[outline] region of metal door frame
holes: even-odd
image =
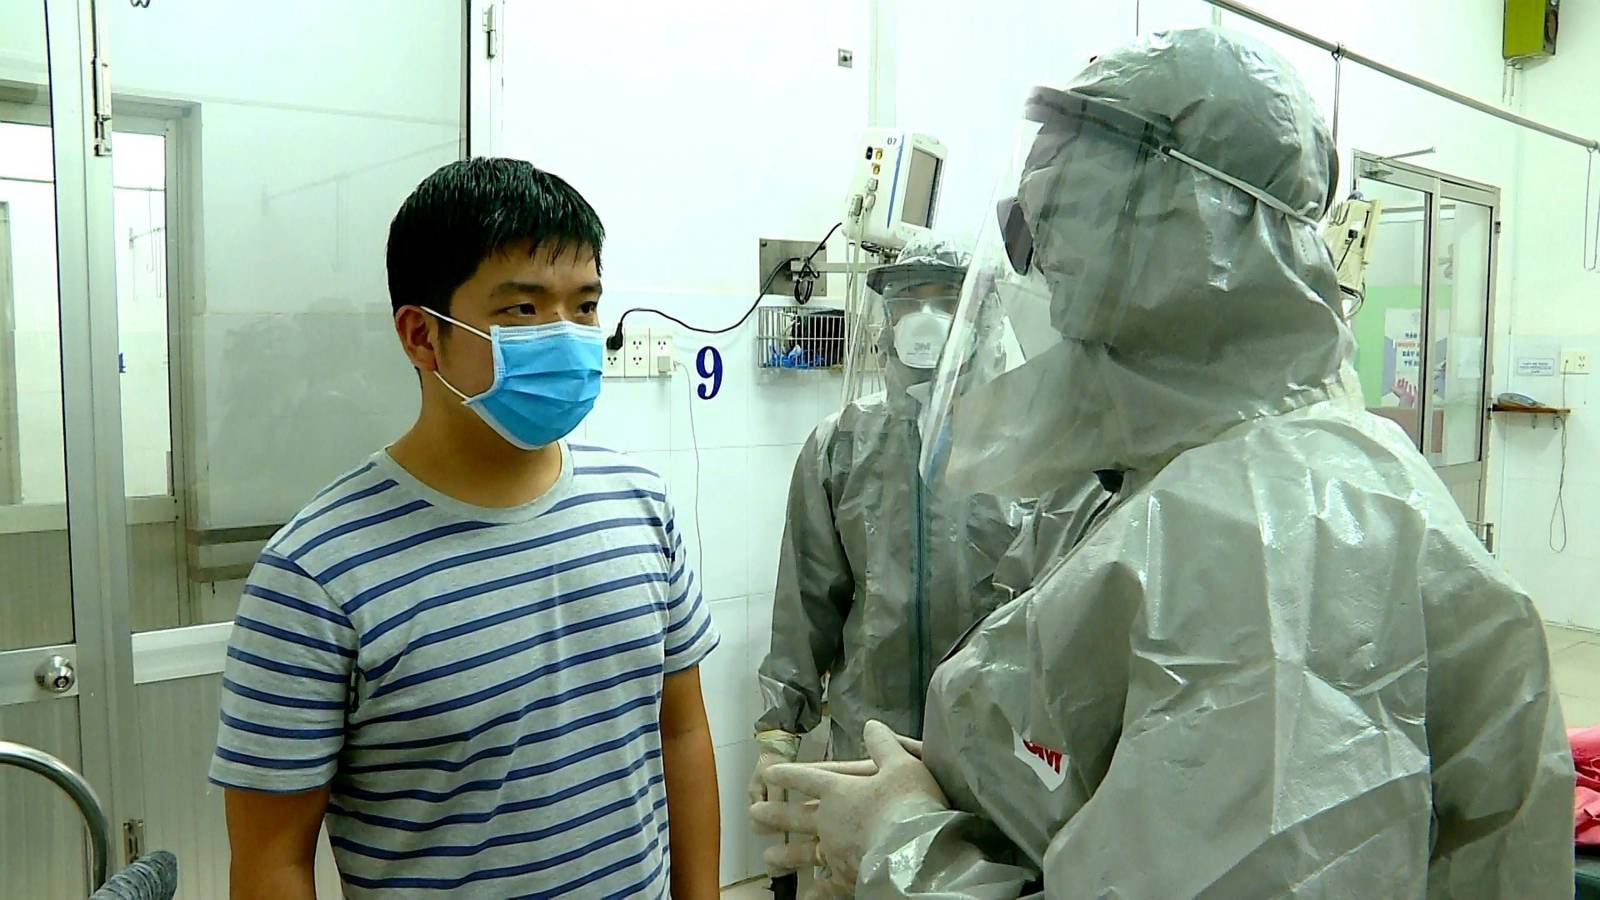
[[[104,797],[111,822],[140,818],[144,803],[128,621],[128,564],[119,400],[111,158],[95,153],[94,123],[97,83],[91,72],[103,46],[98,38],[93,0],[43,0],[57,240],[61,383],[73,644],[19,649],[0,654],[1,702],[45,702],[75,695],[77,699],[80,770]],[[75,687],[62,695],[33,686],[33,668],[56,652],[71,657],[78,673]]]
[[[111,823],[143,819],[144,793],[131,641],[127,507],[123,472],[113,214],[114,204],[112,156],[97,149],[96,122],[111,113],[104,35],[95,0],[45,0],[52,78],[52,121],[56,131],[56,164],[62,318],[63,407],[66,439],[69,539],[80,678],[79,703],[83,774],[104,792]]]
[[[14,503],[19,499],[21,486],[19,437],[20,428],[17,404],[14,323],[14,292],[10,243],[9,204],[0,200],[0,504]]]
[[[67,644],[0,651],[0,706],[76,697],[81,772],[103,798],[114,831],[144,817],[145,798],[136,684],[218,672],[231,622],[163,629],[136,635],[132,632],[128,532],[130,503],[125,494],[118,337],[112,155],[96,136],[97,126],[109,134],[111,102],[126,114],[166,120],[167,136],[178,141],[178,153],[168,152],[167,216],[168,238],[169,365],[177,367],[190,357],[187,329],[172,319],[194,296],[188,214],[196,201],[194,120],[188,111],[173,112],[165,102],[112,97],[96,0],[30,0],[43,4],[55,188],[67,519],[74,642]],[[175,367],[169,376],[174,436],[174,489],[183,479],[187,377]],[[35,686],[32,673],[40,663],[56,653],[73,659],[78,682],[59,695]],[[471,0],[460,0],[464,17],[462,143],[469,141],[473,72]],[[113,840],[112,868],[126,863],[124,842]],[[145,664],[136,671],[135,650]]]
[[[1356,150],[1352,189],[1363,177],[1422,192],[1428,197],[1424,234],[1424,251],[1421,368],[1424,385],[1419,385],[1420,449],[1425,455],[1434,431],[1432,423],[1433,401],[1430,378],[1434,342],[1431,335],[1434,291],[1442,276],[1440,260],[1434,248],[1443,201],[1449,200],[1487,207],[1490,213],[1481,408],[1478,430],[1479,457],[1476,461],[1435,467],[1442,480],[1479,468],[1478,502],[1479,518],[1485,518],[1489,469],[1490,442],[1488,410],[1491,404],[1496,296],[1500,253],[1499,240],[1502,229],[1500,188],[1408,163]]]

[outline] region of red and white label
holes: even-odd
[[[1065,779],[1065,764],[1063,751],[1047,747],[1022,737],[1020,733],[1015,733],[1015,756],[1027,765],[1040,779],[1047,789],[1053,791],[1061,786]]]

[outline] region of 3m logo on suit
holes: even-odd
[[[1014,732],[1015,741],[1014,750],[1016,757],[1028,766],[1040,779],[1047,789],[1054,791],[1065,781],[1065,765],[1063,752],[1029,740]]]

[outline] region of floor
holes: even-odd
[[[723,888],[721,897],[726,898],[735,898],[735,900],[770,900],[772,894],[767,891],[767,880],[765,876]]]
[[[1566,726],[1570,728],[1600,725],[1600,633],[1550,625],[1546,628],[1552,662],[1554,679],[1561,698]],[[766,878],[757,878],[724,889],[721,896],[738,900],[765,900],[771,896],[766,890]]]
[[[1600,725],[1600,633],[1551,625],[1546,628],[1552,661],[1553,676],[1560,693],[1566,726],[1570,728]]]

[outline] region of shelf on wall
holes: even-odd
[[[1563,417],[1571,413],[1570,408],[1543,407],[1527,407],[1495,404],[1490,407],[1490,413],[1499,413],[1537,415],[1551,415]]]

